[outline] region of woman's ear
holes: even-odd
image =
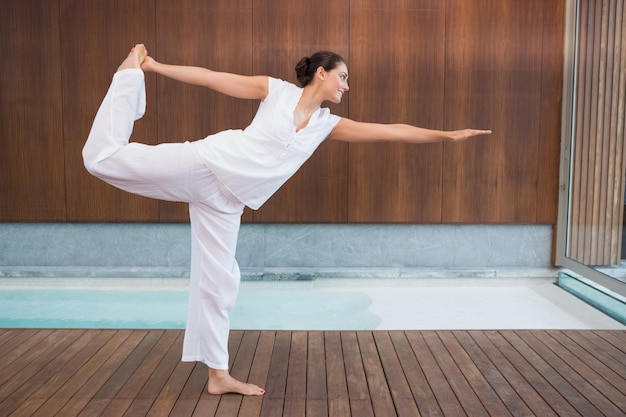
[[[324,80],[326,76],[326,72],[322,66],[319,66],[316,71],[316,75],[322,80]]]

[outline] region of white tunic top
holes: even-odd
[[[311,117],[306,127],[297,132],[294,123],[294,111],[304,90],[288,82],[269,77],[268,96],[262,101],[252,122],[245,130],[228,130],[210,136],[196,143],[199,154],[207,166],[237,199],[249,207],[256,210],[292,176],[330,133],[341,118],[331,114],[328,108],[320,108]]]

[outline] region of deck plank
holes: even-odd
[[[462,416],[466,415],[464,410],[432,353],[424,338],[424,332],[408,333],[409,342],[417,358],[429,384],[432,387],[433,393],[444,415],[457,416]]]
[[[285,415],[301,416],[305,416],[306,404],[307,368],[307,359],[308,337],[307,333],[302,331],[296,331],[291,334],[291,343],[288,366],[283,412]]]
[[[328,413],[329,417],[346,417],[350,416],[350,406],[344,359],[340,332],[336,331],[331,331],[324,334],[325,352],[325,370],[327,377],[327,382]]]
[[[229,340],[231,374],[267,388],[266,396],[210,395],[206,390],[207,370],[204,364],[180,362],[183,330],[160,330],[0,329],[0,369],[14,374],[0,373],[0,415],[10,417],[42,416],[85,417],[91,416],[246,417],[268,416],[351,417],[499,415],[504,416],[597,416],[626,414],[626,331],[591,330],[327,331],[233,331]]]
[[[476,343],[485,353],[487,357],[510,384],[523,401],[532,411],[532,415],[551,417],[557,416],[556,412],[548,401],[563,399],[557,393],[550,391],[552,388],[536,373],[530,371],[529,369],[523,368],[523,372],[518,369],[519,366],[527,366],[521,357],[507,347],[507,351],[501,351],[502,344],[495,340],[497,333],[480,331],[472,331],[468,333]],[[546,389],[547,385],[550,389]]]
[[[26,364],[20,360],[26,355],[33,361],[46,350],[50,348],[50,344],[57,338],[53,329],[45,329],[33,335],[27,339],[22,343],[14,345],[12,350],[10,350],[3,355],[0,365],[0,393],[0,398],[5,398],[9,396],[14,388],[6,384],[9,382],[15,383],[15,378],[19,376],[17,374],[23,371]]]
[[[182,347],[183,331],[178,331],[175,339],[170,348],[164,351],[164,355],[156,368],[139,392],[133,399],[124,416],[127,417],[135,417],[146,416],[161,391],[180,362],[182,351]]]
[[[399,362],[405,374],[409,388],[418,409],[419,415],[438,417],[443,416],[443,413],[423,371],[410,345],[405,332],[401,331],[392,331],[390,334],[394,348],[398,356]]]
[[[622,364],[622,366],[626,365],[626,352],[624,349],[624,345],[626,345],[626,340],[624,340],[623,332],[595,331],[594,333],[600,336],[600,338],[593,338],[594,342],[604,350],[614,357],[617,362]],[[621,339],[618,335],[622,334]]]
[[[375,332],[373,334],[377,349],[379,353],[383,375],[386,379],[389,391],[398,416],[401,417],[412,417],[420,415],[398,356],[398,354],[392,342],[391,337],[388,332]]]
[[[344,332],[341,336],[345,365],[346,378],[348,387],[348,397],[352,414],[367,417],[374,416],[372,401],[367,388],[367,382],[365,370],[359,345],[357,339],[357,332]]]
[[[525,353],[531,351],[523,349],[519,351],[503,336],[501,332],[491,331],[485,333],[488,337],[513,366],[529,383],[534,391],[539,393],[544,400],[554,411],[558,416],[580,416],[580,413],[567,401],[559,390],[560,386],[551,384],[545,374],[550,372],[550,368],[546,366],[535,368]]]
[[[361,352],[369,394],[374,412],[375,416],[396,416],[395,409],[389,386],[386,379],[372,332],[361,331],[357,333],[357,338]]]
[[[572,375],[568,370],[564,370],[565,376],[561,375],[555,367],[557,365],[547,360],[534,350],[533,347],[538,348],[531,338],[529,333],[522,332],[522,338],[517,332],[511,331],[502,331],[503,337],[519,352],[527,359],[531,366],[540,372],[544,377],[565,399],[574,408],[583,416],[588,417],[604,415],[573,386],[569,379]]]
[[[196,364],[191,362],[179,362],[174,369],[154,401],[147,415],[151,417],[159,417],[168,416],[176,404],[176,402],[192,373],[196,367]],[[199,365],[197,368],[202,369]]]
[[[55,373],[49,378],[44,378],[38,379],[39,385],[37,389],[35,385],[27,386],[31,393],[22,395],[16,392],[14,395],[19,401],[12,415],[15,417],[28,417],[34,414],[45,401],[57,391],[65,386],[68,382],[94,355],[112,336],[111,332],[95,330],[91,330],[86,332],[72,345],[72,349],[66,350],[63,354],[58,356],[51,361],[49,365],[55,365],[51,370],[56,369]],[[11,408],[5,407],[7,414]],[[75,352],[74,348],[78,348]],[[26,384],[22,388],[27,387]]]
[[[163,332],[156,343],[136,370],[128,379],[117,395],[112,398],[109,405],[103,411],[101,417],[116,417],[123,416],[148,380],[156,369],[166,353],[171,347],[178,335],[177,331],[168,330]]]
[[[473,389],[482,405],[489,404],[490,412],[500,417],[512,417],[511,413],[493,388],[487,381],[484,374],[483,374],[464,348],[460,344],[452,332],[444,331],[438,331],[437,334],[443,346],[445,346],[450,356],[472,389]]]
[[[206,366],[198,362],[194,367],[182,390],[176,399],[173,407],[168,415],[172,417],[184,417],[192,415],[198,402],[200,397],[206,388],[208,373]]]
[[[488,413],[473,389],[463,375],[456,363],[435,331],[424,332],[424,338],[435,358],[439,366],[460,402],[466,414],[473,417],[483,416],[488,417]]]
[[[270,367],[267,378],[266,391],[260,415],[264,417],[271,417],[283,415],[283,410],[286,388],[291,341],[291,332],[284,331],[280,331],[276,333],[272,355],[270,362]]]
[[[5,367],[0,375],[0,398],[7,397],[29,379],[43,367],[47,365],[49,361],[65,349],[74,339],[78,338],[80,334],[63,330],[57,330],[55,331],[43,331],[36,340],[28,340],[24,346],[19,346],[16,350],[20,354],[12,354],[12,352],[8,355],[10,363]],[[22,358],[28,358],[28,361],[23,361]]]
[[[74,381],[75,384],[70,384],[66,385],[73,388],[71,397],[67,395],[57,396],[53,396],[59,403],[63,405],[56,415],[66,417],[72,417],[80,415],[99,390],[106,384],[109,379],[119,368],[144,338],[148,331],[135,331],[125,330],[117,333],[121,342],[118,346],[111,345],[102,361],[93,364],[93,372],[88,379],[81,384],[82,381]],[[48,406],[44,405],[39,409],[41,413],[36,414],[42,417],[54,415],[49,412]]]
[[[605,380],[595,371],[568,351],[564,345],[558,343],[543,331],[530,332],[522,332],[524,341],[548,363],[566,380],[570,383],[580,396],[584,397],[591,405],[605,415],[616,416],[621,414],[619,407],[626,410],[626,397]],[[605,395],[609,396],[614,402],[609,401]]]
[[[595,343],[583,333],[575,331],[550,332],[550,334],[562,344],[569,344],[568,340],[575,342],[577,346],[572,348],[572,352],[579,358],[585,358],[585,361],[594,369],[596,369],[617,388],[626,386],[626,362],[621,362],[617,360],[606,351],[603,346]]]
[[[32,346],[37,343],[37,340],[41,340],[45,338],[47,334],[51,333],[51,330],[29,329],[9,329],[2,335],[4,336],[0,342],[0,357],[4,358],[0,365],[0,370],[11,363],[15,358],[19,358],[22,352],[28,349]]]
[[[328,398],[327,377],[325,361],[325,344],[323,332],[308,332],[308,347],[306,370],[306,384],[305,403],[306,407],[305,414],[308,417],[323,417],[328,416]]]
[[[499,353],[491,343],[485,338],[480,339],[480,332],[474,331],[453,331],[452,335],[456,337],[461,347],[466,353],[466,360],[474,364],[485,380],[500,398],[510,414],[517,416],[529,416],[534,414],[522,397],[529,397],[528,401],[536,403],[541,401],[539,396],[530,396],[529,393],[534,393],[526,382]],[[549,416],[555,415],[550,407],[539,408],[534,405],[536,415]],[[489,399],[483,402],[489,404]]]
[[[122,387],[131,379],[143,361],[161,337],[164,331],[149,331],[146,335],[136,346],[130,354],[94,396],[90,402],[85,406],[85,410],[80,414],[83,416],[101,416],[114,398],[117,396],[124,397],[127,393],[121,391]]]
[[[248,381],[262,387],[266,387],[276,333],[273,331],[264,331],[259,333],[258,340],[251,366]],[[242,398],[239,415],[244,416],[260,416],[264,398],[259,396],[253,397],[246,397]],[[198,417],[205,415],[199,414]]]
[[[54,392],[48,397],[42,397],[43,402],[37,410],[31,413],[22,414],[32,416],[49,416],[54,415],[67,403],[69,399],[76,395],[82,387],[84,387],[89,379],[115,351],[119,349],[122,343],[131,335],[131,331],[124,333],[103,331],[103,339],[99,339],[98,345],[89,347],[95,352],[86,362],[80,364],[80,369],[63,382],[62,386]],[[24,401],[23,406],[32,406],[29,401]],[[52,358],[51,361],[57,361],[59,358]],[[86,397],[91,398],[87,392]]]

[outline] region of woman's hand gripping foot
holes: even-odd
[[[118,68],[118,72],[125,69],[136,68],[141,69],[141,65],[146,58],[148,54],[146,49],[143,44],[136,44],[131,50],[129,54],[126,58],[121,64]]]

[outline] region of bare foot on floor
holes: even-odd
[[[118,72],[124,69],[137,68],[141,68],[141,65],[147,56],[147,50],[143,44],[136,44],[131,50],[129,54],[119,67]]]
[[[209,369],[208,393],[219,395],[229,393],[235,393],[250,396],[256,396],[265,394],[265,390],[253,384],[250,384],[239,381],[232,377],[230,375],[227,370],[221,370]]]

